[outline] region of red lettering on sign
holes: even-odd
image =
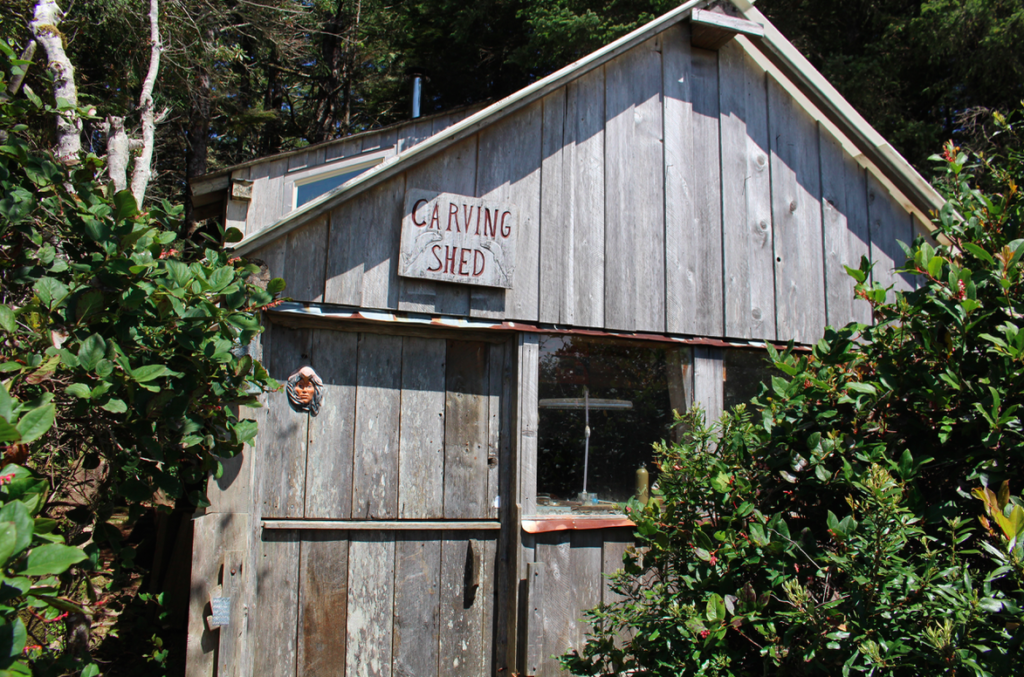
[[[459,248],[455,247],[445,246],[445,254],[444,273],[448,273],[455,274],[455,259]]]
[[[485,258],[482,252],[478,249],[474,249],[474,253],[473,276],[478,277],[484,272],[485,264]]]
[[[458,275],[468,276],[469,272],[465,269],[468,262],[467,255],[471,251],[462,247],[461,251],[459,268]]]
[[[469,232],[472,219],[472,205],[463,204],[463,212],[464,218],[465,232]]]
[[[454,215],[456,229],[457,233],[462,231],[459,229],[458,214],[458,206],[453,203],[449,203],[449,210],[448,223],[446,232],[450,232],[452,225],[452,219]]]
[[[511,233],[511,226],[506,226],[505,221],[506,217],[510,215],[510,211],[504,211],[501,216],[501,234],[503,238],[508,238]]]
[[[493,239],[496,235],[498,209],[494,209],[494,218],[492,222],[490,210],[484,207],[484,236],[488,236],[488,230],[490,231],[489,236]]]
[[[434,256],[437,264],[436,268],[432,267],[428,268],[428,272],[436,272],[442,270],[442,263],[438,253],[440,249],[440,245],[434,244],[431,249],[431,252]]]
[[[425,204],[429,201],[425,199],[419,199],[415,204],[412,213],[412,221],[416,227],[423,227],[427,224],[426,220],[422,221],[416,221],[416,212],[419,208],[421,204]]]
[[[435,204],[433,209],[432,214],[428,228],[434,228],[436,223],[436,228],[440,231],[439,218],[439,205]]]
[[[480,235],[480,218],[481,206],[478,205],[477,209],[476,222],[476,235]]]

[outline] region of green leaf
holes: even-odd
[[[20,441],[21,437],[19,432],[16,427],[3,418],[0,418],[0,443],[8,443]],[[2,385],[0,385],[0,389],[4,389]]]
[[[725,620],[726,616],[726,611],[723,598],[718,593],[712,593],[706,605],[706,620],[712,623],[717,623]]]
[[[4,620],[0,626],[0,657],[9,658],[19,657],[23,652],[27,639],[27,633],[26,628],[20,617],[11,622]]]
[[[928,263],[927,268],[929,275],[934,278],[938,278],[941,273],[945,260],[939,256],[933,256]]]
[[[26,594],[44,602],[50,606],[64,612],[71,613],[79,613],[84,614],[87,612],[82,607],[71,602],[55,596],[38,593],[33,591],[30,591]]]
[[[132,370],[131,375],[136,381],[143,383],[151,381],[157,378],[169,375],[174,376],[182,376],[179,372],[172,371],[163,365],[146,365]]]
[[[968,251],[976,257],[981,259],[989,264],[993,264],[994,260],[992,256],[980,246],[976,244],[968,242],[963,243],[963,248]]]
[[[20,574],[27,576],[58,575],[62,573],[75,564],[88,558],[85,552],[75,547],[63,545],[50,544],[37,547],[30,551],[26,560],[25,568]]]
[[[75,313],[76,319],[79,323],[90,315],[104,307],[104,296],[102,291],[96,289],[92,289],[80,295],[77,300],[75,306]]]
[[[101,406],[101,408],[112,413],[123,413],[127,411],[127,405],[123,400],[117,399],[111,399]]]
[[[79,349],[78,358],[80,366],[87,371],[92,371],[104,356],[106,352],[106,343],[104,339],[97,334],[93,334],[83,341]]]
[[[4,505],[0,510],[0,522],[13,522],[16,528],[16,540],[13,553],[18,554],[30,545],[34,531],[34,521],[24,503],[16,500]]]
[[[54,278],[44,277],[36,281],[33,288],[43,305],[48,309],[53,309],[59,306],[68,294],[68,288],[65,284]]]
[[[4,304],[0,304],[0,328],[1,328],[10,333],[14,333],[17,328],[16,318],[15,314],[10,307]]]
[[[48,431],[53,424],[55,416],[55,405],[51,403],[37,408],[30,411],[21,418],[17,425],[17,429],[21,436],[21,442],[28,443],[37,440]]]
[[[83,669],[81,673],[81,677],[98,677],[100,674],[100,669],[95,663],[91,663]]]
[[[869,395],[876,395],[877,393],[875,387],[867,383],[855,382],[850,382],[845,385],[845,389]]]
[[[286,289],[286,282],[281,278],[273,278],[268,282],[266,290],[268,294],[275,295]]]
[[[71,383],[65,390],[67,394],[83,399],[90,399],[91,393],[89,386],[83,383]]]
[[[131,191],[127,189],[118,192],[113,196],[114,210],[114,220],[119,221],[136,216],[139,212],[137,203]]]
[[[6,562],[13,556],[17,542],[17,528],[14,522],[0,522],[0,567],[6,567]]]

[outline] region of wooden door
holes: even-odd
[[[509,447],[508,381],[512,351],[505,343],[309,330],[273,329],[269,342],[271,375],[281,380],[298,366],[287,358],[304,354],[326,384],[320,415],[306,419],[271,409],[261,445],[263,508],[254,628],[255,673],[280,675],[481,676],[495,673],[495,647],[503,633],[496,580],[502,575],[498,551],[505,526],[498,516]],[[281,451],[303,449],[307,457],[301,462],[274,457]],[[270,476],[266,473],[294,473],[295,477]]]

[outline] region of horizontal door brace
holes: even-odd
[[[407,520],[328,520],[296,519],[263,519],[262,524],[264,529],[275,530],[408,530],[416,531],[437,530],[500,530],[502,524],[497,520],[447,520],[429,521]]]

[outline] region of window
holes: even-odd
[[[618,513],[618,505],[637,492],[638,483],[650,485],[657,479],[653,462],[653,443],[671,438],[672,409],[685,410],[684,378],[689,364],[688,347],[561,335],[543,336],[539,345],[537,513]]]
[[[369,165],[335,174],[321,178],[317,178],[306,183],[295,183],[295,204],[296,208],[314,200],[337,187],[349,179],[354,178],[374,166]]]

